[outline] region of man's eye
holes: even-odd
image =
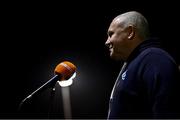
[[[112,37],[113,33],[114,32],[109,31],[111,32],[108,32],[108,36],[111,37]]]

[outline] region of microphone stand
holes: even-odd
[[[52,88],[52,94],[54,94],[55,90],[55,88],[54,88],[56,83],[60,78],[60,76],[58,75],[56,75],[44,84],[41,86],[36,90],[30,94],[30,95],[23,99],[19,105],[18,110],[19,112],[21,109],[21,108],[25,101],[29,99],[34,95],[41,92],[47,88],[50,87]],[[53,96],[54,96],[54,95],[50,95]]]
[[[53,104],[53,102],[55,94],[55,88],[54,86],[51,90],[50,97],[50,103],[48,109],[48,118],[49,120],[51,113],[50,115]]]

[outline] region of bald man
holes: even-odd
[[[144,16],[140,13],[136,11],[130,11],[117,16],[112,21],[107,32],[108,36],[107,40],[105,44],[109,49],[111,58],[119,61],[122,60],[124,61],[124,65],[123,65],[115,83],[111,95],[109,105],[108,119],[134,118],[180,118],[180,112],[179,114],[180,104],[179,106],[180,101],[179,97],[180,87],[180,80],[178,66],[175,61],[166,51],[161,48],[159,40],[154,38],[150,38],[150,35],[148,22]]]

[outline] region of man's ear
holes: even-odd
[[[130,40],[134,38],[135,34],[135,29],[133,25],[129,25],[127,28],[128,36],[129,41]]]

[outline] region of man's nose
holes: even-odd
[[[110,41],[108,38],[105,43],[106,46],[109,47],[111,42]]]
[[[110,44],[110,40],[108,38],[105,43],[105,44],[108,48]]]

